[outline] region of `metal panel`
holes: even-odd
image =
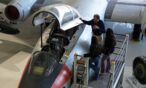
[[[118,5],[116,5],[111,18],[113,21],[123,22],[136,23],[141,23],[142,12],[143,12],[144,7],[142,6],[126,5],[116,4]]]
[[[135,4],[133,3],[138,4],[146,4],[146,0],[118,0],[118,2],[131,3],[132,3]]]

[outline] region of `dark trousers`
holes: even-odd
[[[110,68],[111,68],[110,57],[109,55],[105,55],[102,57],[101,64],[101,73],[109,72]],[[105,60],[107,63],[108,64],[105,64]]]
[[[98,78],[99,72],[99,67],[100,69],[99,64],[99,62],[100,56],[95,56],[97,57],[93,57],[89,59],[89,67],[93,69],[95,73],[95,78]]]

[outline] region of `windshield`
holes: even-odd
[[[53,71],[55,67],[55,65],[57,62],[55,58],[57,58],[51,53],[42,51],[40,52],[38,51],[33,53],[33,58],[32,56],[33,60],[31,64],[31,68],[30,72],[34,75],[47,76],[49,76]]]

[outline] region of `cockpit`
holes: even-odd
[[[34,52],[32,58],[30,70],[30,72],[34,74],[41,75],[50,74],[56,64],[58,64],[64,53],[66,49],[65,50],[65,46],[68,46],[70,43],[70,41],[77,30],[78,28],[76,27],[82,23],[79,19],[80,16],[77,11],[73,8],[67,5],[51,5],[53,6],[48,6],[41,9],[36,13],[35,14],[32,22],[34,26],[40,26],[43,30],[40,32],[42,32],[41,39],[41,50],[37,51]],[[42,31],[44,30],[44,32]]]

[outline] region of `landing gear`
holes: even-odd
[[[142,84],[146,84],[146,57],[136,57],[133,63],[133,73],[136,79]]]
[[[146,57],[142,56],[140,57],[136,57],[133,62],[133,76],[129,77],[127,77],[127,81],[128,81],[132,88],[146,88]]]
[[[139,41],[141,30],[141,24],[135,24],[134,27],[132,34],[132,39],[136,41]]]

